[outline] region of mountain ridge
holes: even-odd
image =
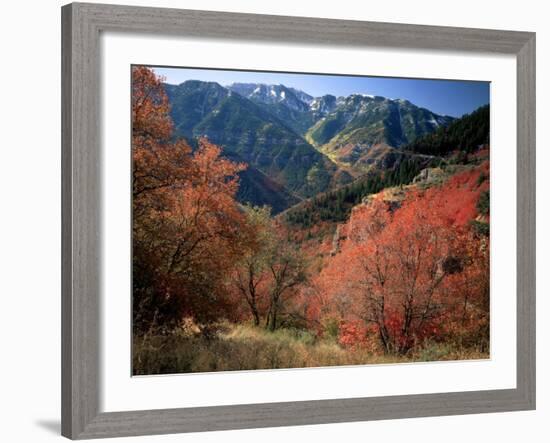
[[[420,136],[434,132],[441,126],[446,126],[454,121],[453,117],[437,114],[425,108],[416,105],[405,99],[393,99],[375,95],[356,93],[338,97],[329,94],[319,97],[314,97],[301,91],[281,85],[275,85],[252,83],[234,83],[226,87],[238,94],[266,107],[288,126],[303,136],[313,146],[341,166],[353,168],[362,173],[372,164],[370,150],[374,147],[379,148],[384,146],[399,148],[410,143]],[[305,98],[297,105],[298,96]]]
[[[301,198],[306,198],[323,191],[334,185],[350,181],[351,177],[328,158],[313,147],[306,140],[267,109],[216,83],[195,81],[190,81],[177,85],[169,85],[165,87],[171,106],[171,116],[174,122],[177,137],[182,137],[193,140],[204,135],[214,143],[222,147],[226,156],[239,158],[284,188],[283,191],[290,195],[296,194]],[[265,189],[261,189],[259,194],[270,195]],[[269,199],[260,203],[271,204]]]
[[[344,97],[337,97],[331,94],[315,97],[295,88],[288,87],[282,84],[239,83],[223,86],[218,83],[189,80],[178,85],[165,84],[177,136],[192,140],[203,135],[222,147],[226,155],[248,163],[251,170],[247,195],[254,195],[254,188],[262,197],[253,204],[269,204],[278,212],[295,203],[295,198],[304,199],[343,185],[373,168],[383,168],[395,160],[394,150],[407,145],[420,136],[432,133],[453,121],[452,117],[439,115],[403,99],[389,99],[384,97],[357,93]]]

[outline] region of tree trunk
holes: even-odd
[[[270,305],[268,312],[266,316],[265,328],[268,329],[270,324],[271,316],[271,307]]]
[[[389,354],[391,350],[390,341],[389,335],[385,326],[383,325],[379,325],[379,334],[381,341],[383,345],[385,354]]]
[[[267,329],[273,332],[276,329],[277,325],[278,302],[278,297],[273,296],[270,304],[268,314],[266,320],[266,329]]]
[[[277,309],[275,308],[271,314],[269,329],[271,332],[275,331],[275,330],[277,326]]]
[[[256,308],[254,308],[252,309],[254,324],[255,326],[259,326],[260,322],[259,314]]]

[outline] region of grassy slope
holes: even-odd
[[[272,333],[260,328],[245,324],[223,324],[214,337],[206,338],[204,336],[180,333],[168,336],[150,336],[136,339],[134,346],[133,369],[135,375],[264,369],[317,367],[341,365],[380,364],[422,361],[480,359],[489,358],[489,354],[482,354],[475,351],[455,349],[451,345],[429,344],[414,354],[406,356],[388,355],[378,355],[363,349],[343,348],[332,338],[319,338],[310,332],[292,329],[279,329]]]

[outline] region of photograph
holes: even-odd
[[[490,359],[490,96],[491,82],[481,81],[234,70],[191,67],[131,65],[131,74],[132,348],[132,376],[230,371],[241,371]]]

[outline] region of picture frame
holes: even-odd
[[[325,19],[78,3],[62,7],[62,435],[72,439],[96,438],[331,423],[402,418],[526,410],[535,409],[536,386],[535,361],[535,33]],[[242,40],[346,46],[419,49],[513,55],[517,63],[517,386],[512,389],[340,399],[131,411],[105,412],[100,411],[99,369],[101,313],[99,299],[101,287],[101,210],[100,99],[100,34],[105,31]]]

